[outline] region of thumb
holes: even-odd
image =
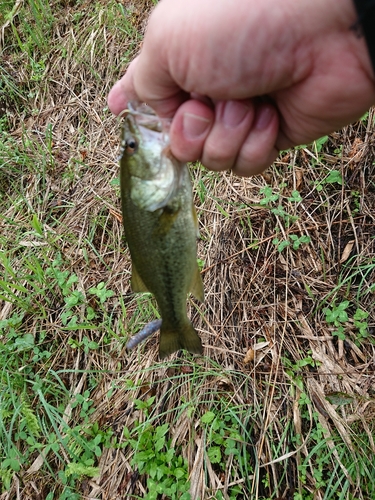
[[[107,100],[109,108],[113,114],[118,115],[128,106],[128,103],[134,101],[145,102],[154,109],[157,114],[162,117],[173,117],[176,111],[183,102],[188,98],[188,94],[184,92],[169,78],[170,83],[169,86],[172,90],[172,95],[168,95],[168,86],[160,85],[159,88],[157,84],[152,86],[152,94],[149,93],[149,86],[143,85],[143,81],[150,81],[149,71],[150,67],[143,61],[147,58],[147,54],[142,53],[131,62],[126,72],[120,80],[116,82],[110,91]],[[158,96],[158,89],[162,90],[161,95],[167,94],[167,98]],[[154,82],[160,80],[160,73],[155,75]],[[146,65],[147,71],[142,70]]]
[[[130,64],[126,72],[122,78],[114,84],[108,95],[107,101],[109,108],[113,114],[118,115],[125,109],[127,108],[128,102],[135,101],[139,100],[134,88],[133,79],[134,72],[137,65],[138,59],[138,55]]]

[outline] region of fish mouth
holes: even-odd
[[[150,106],[145,103],[141,103],[133,101],[128,103],[128,107],[119,114],[119,120],[123,120],[124,124],[121,140],[119,156],[120,161],[127,143],[125,143],[127,135],[131,135],[143,144],[152,143],[159,144],[161,151],[169,151],[169,131],[171,120],[158,117]]]
[[[135,121],[137,125],[163,134],[162,138],[165,143],[169,143],[169,132],[172,119],[167,118],[161,118],[156,115],[154,111],[150,106],[145,103],[141,103],[134,101],[130,101],[128,105],[127,113],[133,116]]]

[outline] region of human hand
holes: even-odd
[[[280,150],[309,142],[342,127],[359,118],[375,101],[375,84],[370,60],[364,40],[357,37],[351,27],[356,23],[356,15],[352,0],[286,0],[280,3],[273,0],[238,0],[234,5],[232,0],[163,0],[152,13],[140,55],[131,63],[125,75],[112,89],[108,97],[109,108],[116,114],[126,108],[127,102],[135,99],[146,102],[162,117],[173,117],[170,133],[172,153],[181,161],[201,160],[206,167],[216,170],[232,169],[239,175],[252,175],[260,172],[272,163]]]

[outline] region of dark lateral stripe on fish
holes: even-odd
[[[126,347],[128,349],[132,349],[160,329],[162,322],[161,318],[150,322],[140,331],[135,335],[127,342]]]

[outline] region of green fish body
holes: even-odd
[[[202,302],[204,298],[203,286],[196,259],[197,218],[194,206],[190,177],[187,166],[178,162],[171,154],[166,144],[167,137],[163,129],[163,123],[154,115],[131,112],[126,116],[122,132],[120,168],[122,209],[124,229],[132,260],[132,288],[134,292],[150,292],[154,294],[160,310],[162,321],[160,335],[159,356],[162,358],[182,348],[194,353],[202,354],[201,340],[187,316],[186,302],[189,291]]]

